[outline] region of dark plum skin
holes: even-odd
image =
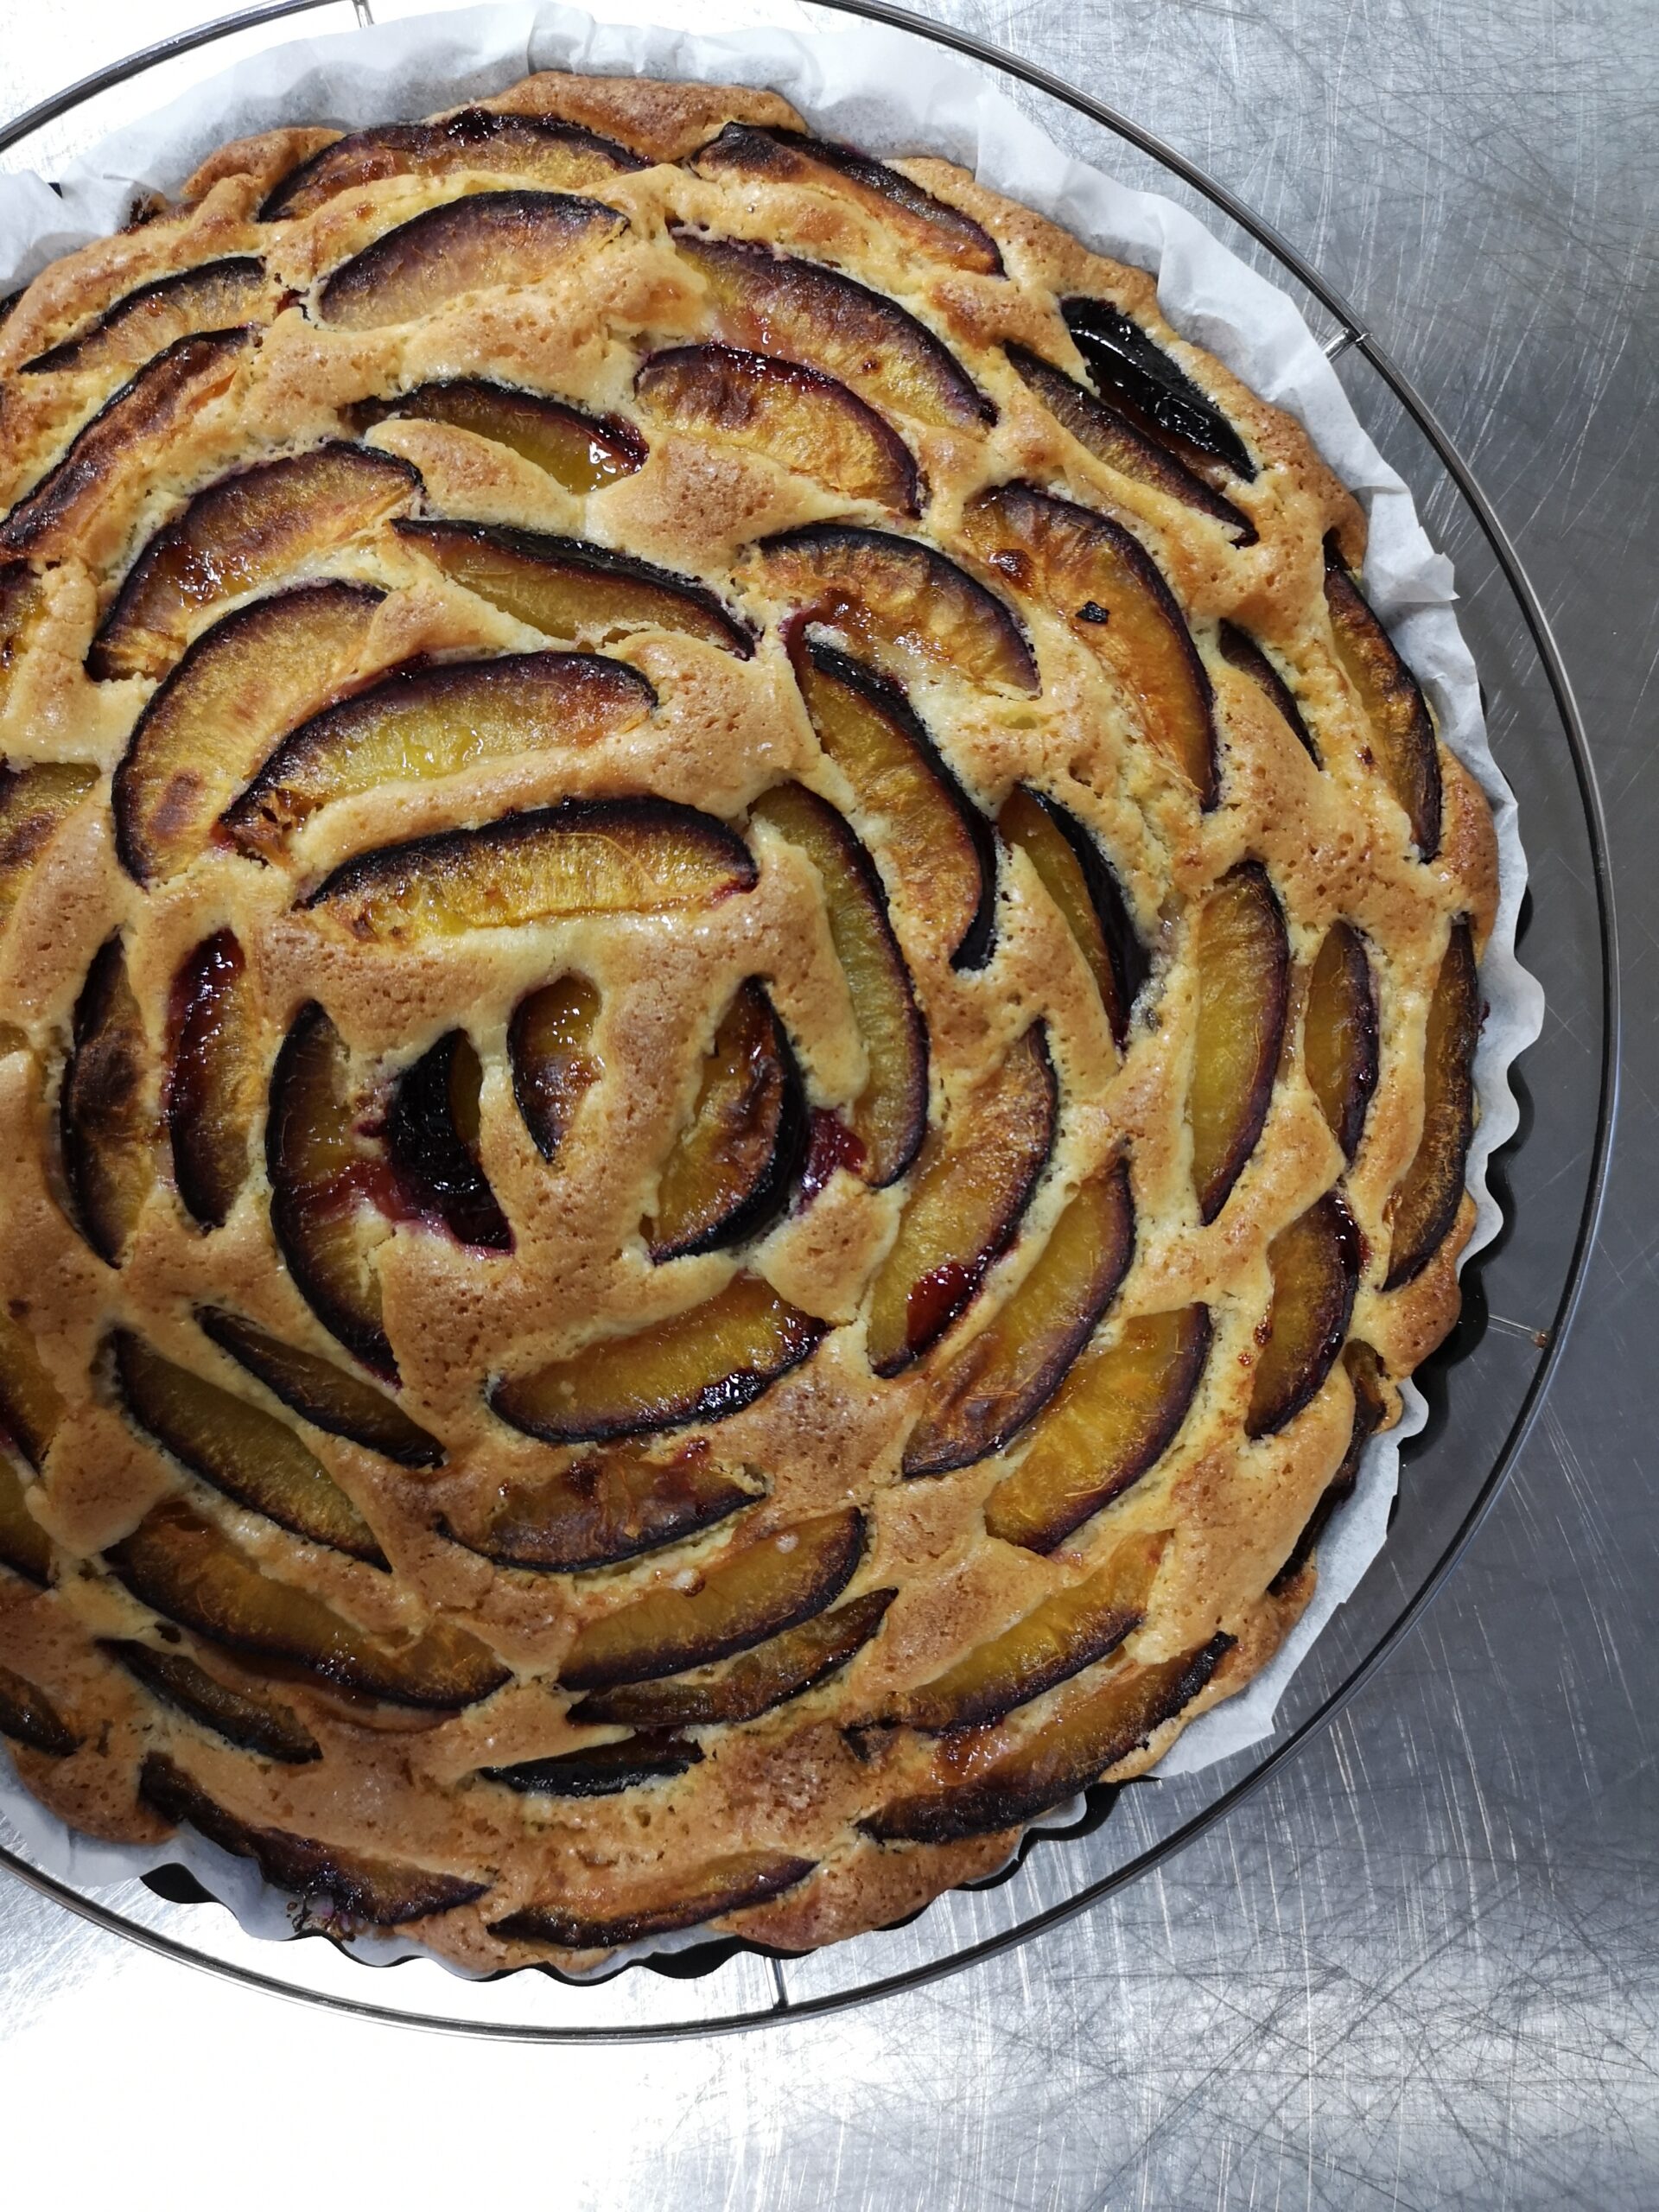
[[[1217,405],[1135,321],[1106,301],[1074,297],[1063,302],[1062,312],[1074,340],[1097,383],[1104,384],[1129,403],[1154,428],[1222,463],[1231,474],[1253,482],[1258,470],[1238,434]]]

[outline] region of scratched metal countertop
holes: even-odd
[[[1158,131],[1277,225],[1353,302],[1442,415],[1520,545],[1577,683],[1611,816],[1628,997],[1624,1112],[1612,1193],[1579,1328],[1516,1473],[1425,1622],[1327,1732],[1184,1854],[1064,1928],[948,1981],[841,2015],[704,2043],[576,2050],[472,2045],[306,2012],[143,1953],[0,1876],[0,2133],[9,2195],[29,2144],[80,2201],[194,2206],[228,2187],[245,2203],[433,2202],[484,2186],[571,2206],[1039,2211],[1457,2207],[1642,2212],[1659,2202],[1659,1644],[1656,1633],[1659,1185],[1656,710],[1659,410],[1650,404],[1659,320],[1659,12],[1636,0],[932,0],[929,11],[1039,62]],[[105,0],[0,0],[0,111],[11,114],[109,59],[223,10],[198,0],[155,0],[141,13]],[[1550,930],[1547,880],[1535,874],[1531,946]],[[1552,987],[1551,1023],[1582,1020],[1571,985]],[[318,29],[350,23],[343,3],[309,19]],[[68,122],[43,140],[54,155],[76,143]],[[165,2141],[188,2118],[186,2163]]]

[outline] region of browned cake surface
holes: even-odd
[[[1312,1592],[1320,1505],[1455,1314],[1482,948],[1497,897],[1490,816],[1357,588],[1363,520],[1299,429],[1164,323],[1153,284],[938,161],[849,162],[771,94],[542,75],[456,120],[353,137],[296,129],[224,149],[156,220],[48,269],[0,329],[0,1719],[28,1786],[77,1827],[149,1842],[188,1822],[343,1928],[396,1924],[465,1964],[589,1963],[621,1942],[698,1923],[800,1948],[890,1921],[1004,1859],[1024,1823],[1097,1777],[1130,1778],[1268,1659]]]

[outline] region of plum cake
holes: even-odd
[[[1454,1313],[1496,849],[1489,810],[1361,588],[1364,519],[1300,428],[1169,326],[1153,283],[935,158],[881,162],[820,137],[770,92],[543,74],[460,112],[347,134],[296,127],[226,146],[148,220],[58,261],[10,303],[0,335],[0,1719],[22,1784],[76,1830],[156,1850],[181,1827],[235,1855],[340,1936],[393,1927],[462,1967],[592,1968],[626,1945],[698,1929],[798,1950],[892,1922],[1005,1862],[1033,1819],[1150,1769],[1187,1720],[1251,1680],[1310,1598],[1324,1522]]]

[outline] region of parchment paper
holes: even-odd
[[[1514,936],[1527,875],[1513,798],[1488,747],[1473,663],[1457,626],[1452,564],[1429,546],[1405,485],[1377,453],[1295,305],[1167,198],[1128,188],[1064,154],[973,67],[909,35],[872,25],[808,35],[768,28],[715,36],[595,19],[558,5],[519,4],[456,10],[281,46],[223,72],[142,122],[114,133],[62,175],[60,196],[33,175],[0,175],[0,292],[9,291],[62,252],[122,226],[136,194],[173,193],[201,158],[228,138],[296,121],[348,127],[412,117],[493,94],[537,68],[766,85],[789,99],[816,130],[880,154],[934,153],[961,162],[985,184],[1059,221],[1098,251],[1156,272],[1162,309],[1177,329],[1211,349],[1255,391],[1299,417],[1370,519],[1364,590],[1428,693],[1444,741],[1473,773],[1494,808],[1500,851],[1499,915],[1480,970],[1487,1012],[1474,1070],[1481,1110],[1467,1176],[1478,1217],[1460,1267],[1495,1236],[1502,1217],[1487,1184],[1488,1161],[1518,1124],[1509,1068],[1542,1027],[1542,988],[1516,963]],[[1398,1474],[1399,1443],[1424,1425],[1426,1402],[1408,1382],[1402,1422],[1367,1446],[1356,1491],[1320,1541],[1317,1593],[1281,1651],[1247,1690],[1189,1726],[1157,1772],[1190,1774],[1268,1737],[1285,1686],[1336,1607],[1351,1593],[1382,1544]],[[0,1808],[38,1865],[78,1888],[128,1880],[160,1865],[183,1861],[253,1936],[291,1936],[294,1910],[251,1866],[185,1830],[162,1847],[105,1846],[75,1834],[40,1807],[0,1756]],[[369,1936],[353,1944],[356,1954],[385,1964],[423,1950],[403,1937]],[[695,1929],[631,1950],[630,1959],[708,1940]],[[1076,1801],[1034,1825],[1068,1826],[1079,1814]]]

